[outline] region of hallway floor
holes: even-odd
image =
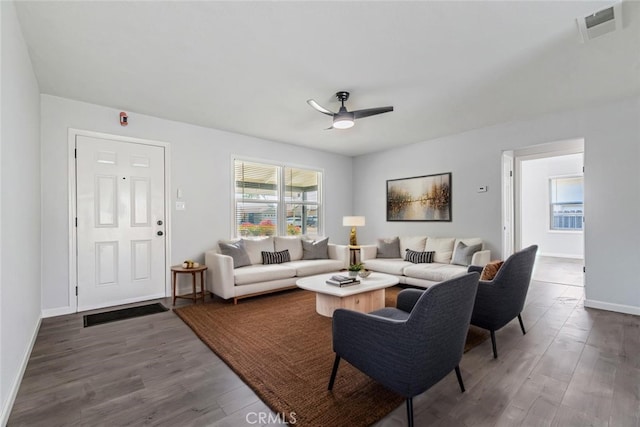
[[[543,256],[538,256],[534,267],[533,276],[533,280],[544,282],[554,283],[575,286],[584,286],[583,270],[584,260],[580,259],[566,258]]]

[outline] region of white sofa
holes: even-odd
[[[233,257],[222,254],[218,245],[205,253],[205,263],[208,268],[207,273],[207,289],[214,294],[224,299],[233,298],[236,304],[238,299],[295,287],[296,280],[302,277],[337,271],[347,268],[349,264],[349,248],[345,245],[328,244],[328,259],[303,259],[302,236],[293,236],[281,237],[277,236],[260,239],[245,239],[243,243],[252,265],[234,268]],[[263,264],[262,251],[273,252],[279,252],[286,249],[289,251],[291,261],[278,264]]]
[[[419,236],[399,237],[399,247],[402,258],[377,258],[378,245],[362,245],[360,249],[360,259],[366,269],[398,276],[400,283],[427,288],[432,285],[466,273],[469,266],[452,264],[456,257],[456,250],[460,241],[467,246],[481,245],[481,249],[472,255],[469,265],[475,265],[484,266],[490,261],[490,250],[485,250],[482,240],[478,238],[450,238]],[[434,251],[434,258],[432,263],[424,263],[416,264],[403,260],[407,249],[419,252]]]

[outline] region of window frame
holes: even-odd
[[[549,176],[548,180],[548,223],[548,231],[552,233],[583,233],[584,229],[584,174],[572,174],[568,175]],[[555,181],[565,179],[572,179],[574,178],[580,178],[582,181],[582,199],[581,203],[573,201],[571,202],[553,202],[553,187]],[[560,205],[572,205],[570,204],[581,205],[582,207],[580,228],[553,228],[554,218],[554,207]]]
[[[324,236],[324,169],[310,166],[284,162],[279,162],[267,159],[232,155],[230,172],[231,176],[231,238],[241,238],[236,222],[236,217],[238,200],[236,200],[236,184],[235,180],[236,166],[236,162],[245,162],[269,166],[277,168],[277,178],[278,182],[276,186],[277,199],[275,202],[271,201],[258,201],[258,203],[271,204],[276,204],[276,231],[274,236],[288,236],[287,231],[287,205],[297,204],[317,206],[316,231],[313,235]],[[286,169],[299,169],[319,174],[318,178],[317,201],[287,201],[286,194]]]

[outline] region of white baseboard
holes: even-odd
[[[617,304],[599,301],[595,300],[585,299],[584,302],[584,306],[588,308],[592,308],[610,311],[626,314],[636,315],[640,316],[640,307]]]
[[[2,408],[2,412],[0,414],[0,426],[5,426],[8,421],[10,413],[14,403],[31,354],[33,348],[40,328],[42,318],[39,318],[36,327],[32,336],[31,341],[22,359],[21,365],[8,391],[8,396]]]
[[[583,255],[574,254],[558,253],[546,253],[539,252],[538,255],[539,256],[554,257],[558,258],[579,259],[584,259]]]
[[[66,307],[60,307],[56,308],[44,309],[42,311],[42,318],[46,318],[75,313],[75,310],[68,306]]]

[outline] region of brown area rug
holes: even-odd
[[[251,387],[270,408],[297,426],[365,426],[374,423],[403,403],[404,399],[375,382],[343,360],[332,392],[326,390],[335,355],[332,350],[331,319],[317,314],[315,310],[315,294],[309,291],[293,290],[244,300],[235,305],[217,299],[204,305],[196,305],[175,309],[175,313],[222,359]],[[470,330],[465,351],[485,340],[489,334],[475,328]],[[395,306],[395,297],[402,288],[394,287],[387,289],[386,305]]]

